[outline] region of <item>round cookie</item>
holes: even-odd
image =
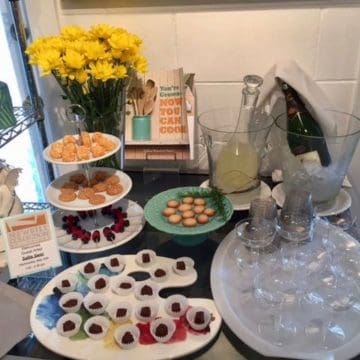
[[[198,205],[194,207],[193,210],[195,214],[200,214],[204,212],[205,208],[206,207],[202,205]]]
[[[182,218],[181,216],[177,214],[173,214],[168,217],[168,222],[172,224],[177,224],[181,222]]]
[[[201,205],[205,206],[206,205],[206,201],[202,198],[195,198],[194,201],[194,205]]]
[[[89,199],[89,203],[93,205],[97,205],[101,204],[105,202],[105,196],[101,194],[96,194],[92,196]]]
[[[202,212],[209,217],[211,217],[215,215],[216,214],[216,210],[212,208],[207,208]]]
[[[109,195],[113,196],[122,193],[123,189],[122,185],[120,183],[117,183],[113,184],[108,184],[106,189],[106,193]]]
[[[182,218],[184,219],[193,218],[195,215],[193,211],[191,210],[187,210],[189,211],[184,211],[182,214]]]
[[[194,200],[194,198],[192,197],[185,197],[184,199],[183,197],[182,203],[187,204],[193,204]]]
[[[167,217],[170,217],[168,216],[172,215],[176,214],[176,210],[175,208],[171,208],[167,207],[168,208],[165,208],[162,212],[163,215]]]
[[[61,192],[61,193],[58,198],[59,198],[60,201],[65,202],[70,202],[75,200],[76,198],[77,197],[75,192]]]
[[[182,224],[186,227],[194,227],[198,224],[197,223],[196,219],[192,218],[187,218],[182,221]]]
[[[204,214],[200,214],[197,218],[196,221],[200,224],[204,224],[208,223],[209,219],[209,217],[208,216]]]
[[[167,203],[167,207],[174,208],[178,208],[179,206],[179,202],[176,200],[169,200]]]
[[[192,209],[192,205],[188,204],[181,204],[178,208],[179,211],[182,212],[188,211]]]

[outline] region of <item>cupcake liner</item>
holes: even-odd
[[[194,264],[194,260],[189,257],[182,257],[175,259],[175,260],[172,267],[173,267],[173,270],[176,274],[184,276],[188,275],[192,270],[193,272]],[[184,265],[185,267],[183,270],[180,266],[180,265]]]
[[[64,311],[68,313],[72,313],[77,312],[80,308],[83,302],[83,296],[81,293],[77,292],[70,292],[61,296],[59,300],[59,305]],[[77,300],[76,304],[70,306],[69,302],[73,301],[71,300]]]
[[[133,292],[135,284],[135,280],[131,277],[126,275],[121,275],[119,276],[113,277],[111,283],[111,290],[118,295],[123,296],[129,295],[129,294]],[[120,287],[121,285],[122,284],[128,284],[132,285],[128,288],[124,288]]]
[[[119,323],[125,322],[129,320],[132,314],[132,307],[131,303],[124,301],[114,301],[116,302],[112,302],[108,305],[106,310],[109,315],[114,322]],[[121,311],[125,309],[127,313],[123,315],[118,313],[118,309],[119,310]]]
[[[100,274],[96,274],[98,275],[95,275],[89,279],[87,284],[90,290],[95,293],[102,293],[106,292],[110,285],[110,278],[106,275]],[[104,284],[104,285],[102,284],[103,282]]]
[[[138,303],[135,308],[135,314],[136,318],[142,322],[148,322],[154,320],[157,315],[159,311],[159,305],[157,301],[143,301],[139,303]],[[149,316],[147,316],[141,312],[144,308],[146,311],[148,307],[150,310],[150,312]]]
[[[110,271],[114,273],[121,273],[125,268],[126,263],[125,258],[124,256],[116,254],[115,254],[108,257],[104,260],[104,264],[108,269]],[[112,262],[116,262],[119,264],[112,264]]]
[[[153,265],[156,261],[156,253],[152,250],[149,249],[145,249],[140,251],[136,254],[135,260],[138,265],[142,267],[149,267]],[[143,257],[145,256],[147,255],[149,256],[149,260],[148,262],[144,262],[145,258]]]
[[[93,315],[99,315],[105,312],[105,310],[107,307],[109,303],[108,299],[105,295],[97,293],[93,293],[89,292],[86,296],[83,301],[84,306],[89,313]],[[94,308],[94,305],[97,305],[97,303],[101,303],[101,307],[97,308],[98,307]]]
[[[138,327],[134,325],[130,324],[126,324],[116,329],[114,333],[114,338],[117,343],[121,348],[125,350],[135,348],[138,344],[140,335],[140,331]],[[124,336],[128,336],[127,332],[131,334],[132,338],[128,339],[124,338]]]
[[[164,309],[167,314],[174,317],[179,317],[183,315],[184,315],[187,310],[188,306],[188,300],[185,296],[178,294],[174,294],[176,295],[172,295],[167,298],[166,299],[164,305]],[[176,311],[172,308],[173,304],[179,304],[179,311]]]
[[[56,324],[56,327],[57,331],[61,336],[66,337],[70,337],[76,335],[79,331],[81,326],[82,320],[81,316],[79,314],[73,313],[68,313],[59,318]],[[71,326],[71,323],[75,326],[74,329],[69,328],[68,330],[64,329],[64,327]]]
[[[157,284],[151,281],[145,280],[147,281],[136,282],[134,287],[134,291],[135,297],[139,300],[148,300],[156,298],[158,294],[159,290],[159,288]],[[149,293],[145,292],[149,291]]]
[[[189,308],[186,313],[186,319],[193,330],[200,331],[205,329],[209,324],[211,320],[211,314],[205,307],[199,306],[196,306]],[[197,323],[196,317],[198,312],[203,313],[203,323]]]
[[[148,272],[150,272],[151,278],[153,281],[161,283],[166,281],[169,277],[170,272],[167,266],[155,266]],[[164,275],[159,273],[162,271],[166,272],[165,273]]]
[[[86,278],[89,279],[94,276],[97,275],[100,269],[101,264],[97,263],[99,262],[91,261],[89,261],[82,265],[79,270],[82,275]],[[95,270],[92,272],[87,272],[86,267],[88,267],[92,264],[93,265]]]
[[[56,286],[60,291],[60,292],[64,294],[66,293],[73,292],[76,288],[77,282],[78,282],[77,278],[75,274],[68,274],[68,275],[63,277],[56,282]]]
[[[91,339],[98,340],[104,337],[106,334],[110,326],[110,322],[107,318],[103,316],[98,315],[90,318],[85,322],[84,326],[84,330],[86,333]],[[92,325],[100,326],[102,330],[101,333],[93,333],[91,329]]]
[[[150,332],[151,334],[157,342],[164,343],[168,342],[171,338],[176,330],[176,326],[173,320],[169,318],[159,318],[157,319],[152,321],[150,325]]]

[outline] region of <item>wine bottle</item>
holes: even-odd
[[[331,163],[331,159],[325,139],[321,128],[319,124],[310,113],[296,91],[292,87],[282,80],[278,78],[278,81],[285,96],[287,111],[287,121],[288,131],[287,140],[292,153],[297,156],[299,155],[316,152],[318,155],[322,166],[326,167]]]

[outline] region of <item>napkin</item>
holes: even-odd
[[[6,354],[11,348],[24,338],[31,332],[30,321],[30,311],[34,298],[30,295],[4,283],[5,282],[0,282],[0,332],[1,336],[0,345],[0,358]]]
[[[273,65],[264,77],[264,81],[260,93],[258,101],[258,107],[264,108],[267,113],[271,113],[274,106],[280,98],[284,98],[284,96],[276,81],[277,76],[286,82],[297,91],[309,111],[319,122],[325,135],[329,135],[334,134],[335,128],[335,124],[333,120],[325,110],[334,109],[334,107],[331,102],[323,91],[311,77],[293,60],[289,60]],[[283,112],[285,112],[285,108],[283,108]]]

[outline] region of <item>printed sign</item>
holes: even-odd
[[[60,254],[58,248],[52,217],[49,209],[29,214],[23,214],[11,217],[1,219],[1,230],[5,246],[7,257],[10,276],[12,278],[46,270],[50,268],[62,265]]]

